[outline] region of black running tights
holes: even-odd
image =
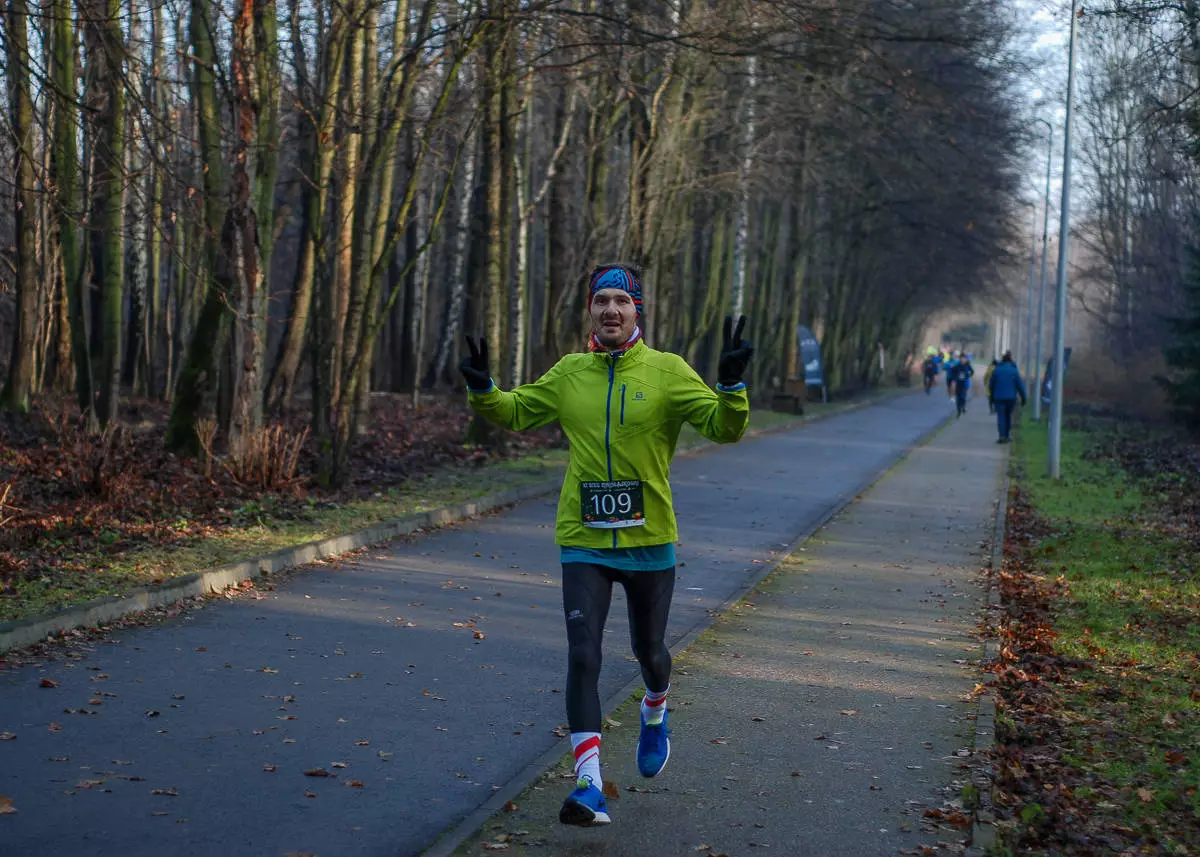
[[[670,682],[671,657],[664,640],[675,577],[675,568],[658,571],[623,571],[589,563],[564,563],[563,568],[563,599],[568,639],[568,663],[566,701],[569,727],[572,732],[601,732],[601,713],[598,686],[602,657],[602,640],[614,583],[622,584],[626,593],[632,648],[639,662],[646,687],[653,692],[665,692]]]

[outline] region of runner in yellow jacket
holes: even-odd
[[[652,349],[643,341],[640,326],[642,295],[639,270],[629,265],[602,265],[593,270],[589,280],[588,309],[592,324],[588,353],[567,355],[536,382],[505,392],[490,379],[486,341],[468,342],[470,354],[459,366],[468,384],[470,405],[477,413],[504,428],[523,431],[558,421],[570,442],[570,459],[558,506],[556,531],[563,571],[563,599],[569,647],[566,703],[578,782],[560,810],[560,822],[587,827],[610,823],[600,770],[601,711],[598,690],[602,637],[614,582],[624,585],[634,646],[645,684],[637,762],[643,776],[654,777],[664,769],[670,750],[666,702],[672,664],[664,635],[675,578],[674,544],[678,535],[669,482],[670,466],[681,427],[686,421],[715,443],[739,441],[748,423],[749,403],[743,376],[754,349],[741,338],[746,318],[726,318],[715,392],[680,356]]]

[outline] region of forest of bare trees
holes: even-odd
[[[757,348],[751,388],[764,393],[796,372],[796,323],[809,323],[822,339],[831,388],[852,390],[878,381],[880,349],[893,367],[915,350],[928,314],[1001,287],[1017,244],[1013,207],[1022,139],[1008,9],[992,0],[393,0],[287,0],[5,0],[0,190],[0,352],[5,406],[22,412],[50,393],[70,393],[90,427],[109,425],[135,399],[169,402],[166,447],[195,453],[206,425],[232,456],[285,408],[304,408],[333,484],[344,478],[355,437],[370,418],[370,393],[453,389],[463,333],[487,336],[502,386],[529,379],[584,342],[583,275],[597,261],[626,260],[646,267],[647,338],[711,375],[722,316],[744,311]],[[1159,131],[1145,142],[1092,153],[1119,202],[1102,202],[1095,232],[1119,270],[1108,315],[1127,318],[1152,306],[1130,297],[1154,271],[1145,242],[1181,244],[1157,213],[1189,191],[1180,147],[1191,125],[1159,121],[1184,94],[1165,79],[1124,82],[1149,87],[1162,104],[1108,97],[1094,74],[1091,118],[1117,140],[1152,113]],[[1113,45],[1112,63],[1130,62],[1145,46],[1134,36]]]
[[[1196,265],[1200,194],[1200,4],[1193,1],[1169,4],[1131,0],[1103,0],[1088,5],[1081,25],[1079,114],[1081,179],[1087,207],[1076,227],[1084,252],[1076,296],[1088,318],[1099,328],[1104,348],[1117,364],[1134,367],[1148,383],[1147,373],[1164,367],[1164,352],[1177,371],[1195,376],[1192,400],[1200,403],[1200,280]],[[1193,316],[1191,357],[1171,361],[1171,355],[1182,345],[1189,315]],[[1194,412],[1200,426],[1200,408]]]

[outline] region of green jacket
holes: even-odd
[[[680,356],[651,349],[640,341],[624,354],[578,353],[565,356],[537,381],[505,393],[494,386],[487,393],[469,392],[469,401],[475,412],[502,427],[519,431],[540,427],[558,420],[570,443],[570,457],[560,496],[556,525],[557,545],[598,549],[654,546],[674,542],[678,536],[669,482],[671,461],[682,424],[687,421],[712,442],[727,443],[739,441],[747,426],[750,408],[746,391],[724,392],[711,390]],[[580,482],[633,480],[642,480],[646,525],[619,529],[600,529],[583,526]]]

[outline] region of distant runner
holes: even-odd
[[[725,444],[741,439],[749,419],[749,402],[743,377],[754,349],[741,338],[746,318],[726,318],[715,393],[680,356],[651,349],[641,338],[642,288],[637,267],[612,263],[595,268],[589,277],[588,309],[593,326],[586,353],[568,354],[537,381],[504,393],[490,377],[486,340],[467,342],[470,354],[459,367],[469,387],[469,401],[475,412],[502,427],[522,431],[559,421],[570,443],[570,459],[559,500],[555,538],[561,549],[564,612],[568,639],[566,706],[575,761],[576,786],[559,811],[562,824],[592,826],[610,823],[600,766],[601,710],[598,690],[603,634],[614,583],[621,583],[626,592],[633,651],[639,661],[645,686],[636,764],[643,777],[654,777],[665,768],[670,751],[666,701],[672,660],[664,639],[675,578],[675,542],[678,537],[669,482],[670,465],[682,423],[689,423],[708,439]]]
[[[965,415],[972,378],[974,374],[974,369],[970,359],[970,355],[964,353],[958,361],[954,363],[948,374],[948,383],[952,383],[954,388],[954,399],[957,409],[957,417]]]
[[[1005,352],[1000,362],[992,372],[989,382],[989,393],[995,406],[998,426],[998,443],[1008,443],[1011,439],[1012,416],[1018,395],[1023,407],[1026,402],[1026,390],[1018,368],[1013,361],[1011,352]]]

